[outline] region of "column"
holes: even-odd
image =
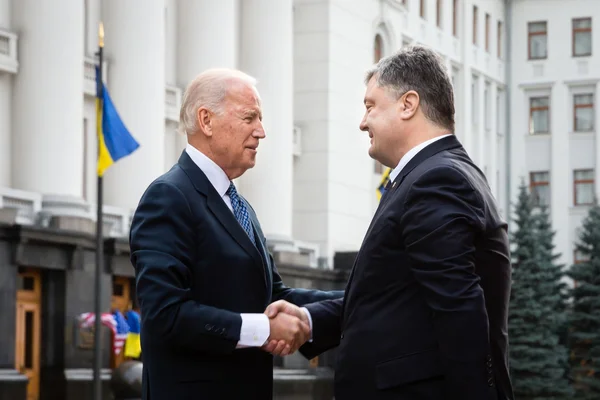
[[[105,176],[105,204],[130,209],[135,208],[141,196],[151,181],[164,172],[165,82],[165,0],[109,0],[103,2],[102,17],[104,22],[105,38],[105,45],[104,49],[110,73],[108,88],[114,103],[124,123],[141,146],[134,153],[120,160],[109,168]]]
[[[15,188],[81,199],[83,187],[83,63],[84,45],[83,2],[58,2],[51,0],[21,0],[12,2],[14,21],[13,29],[19,33],[19,73],[14,77],[12,155],[12,183]]]
[[[497,85],[492,82],[490,86],[489,101],[489,122],[490,130],[487,143],[488,149],[488,157],[486,157],[489,161],[489,166],[488,181],[492,191],[492,192],[500,204],[501,199],[498,198],[499,194],[498,177],[498,146],[499,138],[498,140],[497,121],[499,117],[497,111]]]
[[[11,116],[12,76],[8,73],[4,72],[0,72],[0,186],[11,186],[11,135],[12,133]],[[6,30],[10,30],[11,24],[11,13],[10,0],[0,0],[0,27]]]
[[[177,31],[177,84],[183,89],[200,73],[209,68],[219,67],[234,68],[238,65],[239,31],[238,19],[239,9],[238,0],[178,0],[177,5],[178,20]]]
[[[475,151],[477,155],[476,163],[481,169],[489,174],[489,164],[487,159],[486,161],[486,151],[488,144],[486,140],[487,134],[486,95],[485,85],[486,86],[485,76],[482,73],[477,80],[477,102],[478,100],[477,109],[478,114],[477,119],[478,123],[477,126],[477,131],[473,133],[477,138],[477,147]]]
[[[573,192],[572,177],[573,173],[569,157],[569,124],[570,118],[565,118],[564,110],[569,110],[568,87],[561,83],[557,83],[551,88],[550,99],[550,115],[551,157],[550,182],[551,203],[550,208],[552,224],[556,230],[555,243],[558,249],[570,249],[569,238],[569,211],[573,203]],[[561,256],[558,261],[567,265],[571,262],[572,255],[567,251],[561,251]]]
[[[600,201],[600,161],[598,157],[600,157],[600,138],[598,134],[600,131],[600,106],[599,102],[600,96],[600,82],[596,84],[596,89],[594,95],[594,108],[595,112],[594,119],[594,140],[596,148],[595,155],[595,192],[597,200]]]
[[[292,152],[293,110],[293,8],[292,0],[279,0],[275,2],[268,0],[246,0],[242,1],[241,64],[243,70],[258,79],[258,89],[261,95],[266,138],[262,140],[258,152],[256,166],[241,178],[241,191],[248,199],[256,211],[264,231],[270,238],[286,240],[291,238],[292,228],[292,207],[293,157]]]
[[[459,136],[463,145],[471,158],[477,163],[477,149],[474,145],[474,141],[473,122],[473,93],[472,87],[473,79],[473,71],[471,67],[473,56],[473,47],[471,39],[473,26],[470,22],[465,24],[460,24],[459,40],[461,41],[461,56],[462,66],[460,83],[461,81],[463,92],[461,101],[456,108],[462,108],[459,115],[462,117],[461,127],[462,131]],[[464,19],[464,21],[471,21],[472,17],[472,7],[465,2],[462,2],[462,7],[460,14]]]
[[[459,115],[462,117],[460,125],[462,131],[459,136],[464,147],[474,162],[477,162],[477,158],[476,149],[474,145],[474,136],[476,133],[474,132],[473,115],[473,102],[476,101],[473,97],[473,89],[472,91],[473,79],[472,72],[470,67],[466,63],[461,70],[461,81],[463,90],[460,104],[457,106],[461,108]]]

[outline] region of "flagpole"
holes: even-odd
[[[100,373],[102,364],[101,339],[101,274],[103,263],[103,179],[101,174],[97,173],[97,212],[96,235],[96,255],[95,278],[95,319],[94,350],[94,400],[101,400],[102,396],[102,386],[100,377]],[[102,22],[100,22],[99,27],[98,57],[99,63],[97,85],[97,101],[102,102],[102,86],[103,84],[102,73],[104,37],[104,31]],[[98,145],[98,156],[99,158],[100,145]],[[97,118],[101,117],[102,113],[98,113]]]

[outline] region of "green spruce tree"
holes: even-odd
[[[572,311],[569,319],[570,325],[570,333],[569,342],[571,353],[571,370],[576,392],[575,398],[579,400],[600,400],[600,209],[599,205],[593,205],[583,223],[576,249],[587,261],[575,264],[570,268],[569,275],[574,281],[574,286],[572,292]]]
[[[547,316],[552,334],[556,336],[557,344],[554,350],[555,361],[557,370],[554,372],[558,375],[560,369],[560,375],[554,382],[554,393],[560,398],[566,398],[573,395],[574,391],[569,381],[570,366],[569,361],[569,353],[567,345],[567,306],[569,294],[568,286],[564,279],[566,275],[563,264],[559,264],[560,253],[556,253],[554,241],[555,232],[552,228],[549,212],[547,206],[542,206],[536,216],[537,222],[537,227],[541,248],[538,254],[545,280],[539,283],[538,290],[540,302],[552,310],[552,314]]]
[[[522,183],[519,192],[514,221],[516,228],[512,239],[513,249],[513,281],[509,314],[510,361],[515,397],[520,400],[567,399],[571,390],[567,380],[565,371],[567,355],[566,350],[559,345],[559,330],[560,296],[556,294],[557,288],[556,256],[553,252],[552,235],[546,210],[537,213],[526,186]]]

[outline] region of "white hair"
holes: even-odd
[[[204,107],[217,114],[223,113],[222,106],[223,100],[231,83],[235,81],[245,83],[255,88],[257,82],[255,78],[239,70],[223,68],[207,70],[198,75],[188,86],[183,94],[178,131],[183,134],[192,135],[199,131],[197,116],[198,109]]]

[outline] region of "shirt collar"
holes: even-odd
[[[443,138],[452,135],[447,133],[446,135],[442,135],[428,140],[414,147],[405,154],[401,159],[399,163],[393,170],[390,174],[389,178],[392,183],[402,170],[409,162],[415,156],[422,150],[429,145]]]
[[[188,143],[185,150],[192,160],[202,171],[206,176],[220,196],[223,197],[230,186],[230,181],[225,173],[217,164],[204,154]]]

